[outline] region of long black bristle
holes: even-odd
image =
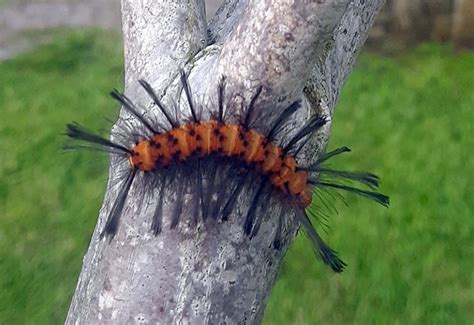
[[[254,195],[250,206],[248,210],[246,218],[244,224],[244,233],[250,236],[254,224],[256,211],[261,196],[266,183],[265,181],[262,181]]]
[[[72,151],[77,150],[84,150],[100,152],[106,152],[112,154],[118,155],[122,155],[124,154],[122,150],[118,150],[118,149],[101,146],[88,145],[84,144],[83,145],[77,144],[71,144],[67,143],[67,144],[62,145],[62,149],[66,152],[70,150]]]
[[[204,207],[205,203],[205,198],[204,185],[203,181],[205,172],[205,168],[203,168],[201,160],[198,160],[198,171],[197,180],[200,194],[199,195],[200,199],[201,211]]]
[[[184,193],[186,186],[186,181],[184,180],[176,180],[177,184],[178,182],[176,194],[177,195],[176,200],[172,214],[171,218],[170,229],[172,229],[176,227],[179,223],[182,212],[183,204]]]
[[[324,242],[315,229],[312,224],[305,212],[305,211],[300,209],[296,211],[296,217],[298,221],[311,241],[313,246],[313,247],[323,261],[325,263],[331,267],[333,271],[338,273],[343,271],[346,265],[337,255],[337,253],[333,250]]]
[[[151,229],[153,234],[156,235],[160,234],[162,230],[162,226],[163,212],[162,210],[165,194],[167,179],[167,173],[165,173],[162,180],[161,179],[161,184],[159,193],[159,197],[157,205],[154,212],[152,222]]]
[[[327,213],[331,213],[338,214],[338,211],[334,203],[336,199],[338,199],[342,200],[347,207],[347,203],[342,195],[336,197],[336,196],[333,192],[335,192],[336,194],[340,194],[339,193],[335,191],[332,192],[328,191],[324,191],[326,190],[318,188],[315,189],[314,193],[317,196],[318,200],[317,202],[322,204],[322,207],[315,206],[315,210],[319,212],[323,210],[323,207],[328,212],[321,215],[323,216],[326,226],[327,222],[325,221],[329,220],[329,216]],[[313,211],[311,209],[307,211]],[[329,198],[326,197],[327,194]],[[316,215],[316,220],[318,216]]]
[[[196,174],[193,178],[195,183],[195,191],[193,191],[193,198],[194,202],[193,207],[193,220],[196,225],[198,224],[199,217],[200,213],[204,204],[203,187],[202,177],[203,175],[201,165],[201,161],[197,159],[196,164],[196,171],[195,169]]]
[[[112,98],[113,98],[122,104],[123,107],[140,121],[152,134],[156,134],[159,133],[145,118],[143,115],[138,112],[138,110],[133,103],[128,97],[123,94],[119,93],[118,90],[114,89],[110,94]]]
[[[263,208],[264,205],[267,204],[270,199],[272,195],[272,189],[269,183],[268,182],[264,182],[265,186],[264,184],[263,194],[261,194],[261,199],[257,202],[257,206],[255,210],[255,214],[254,223],[250,236],[250,238],[251,238],[255,237],[258,233],[261,225],[262,219],[262,214],[258,213],[259,209]]]
[[[243,125],[246,129],[250,129],[251,128],[251,124],[254,113],[255,108],[256,106],[255,104],[262,91],[263,87],[261,86],[259,86],[256,92],[251,99],[249,106],[245,115],[245,119],[244,120]]]
[[[203,194],[204,200],[202,210],[203,215],[202,216],[203,221],[205,221],[208,215],[209,211],[209,209],[212,197],[214,193],[214,183],[218,165],[215,159],[211,159],[210,163],[209,164],[209,171],[207,181],[207,189],[205,194],[203,190]]]
[[[138,170],[134,169],[129,171],[116,199],[110,212],[107,219],[105,227],[101,234],[102,237],[106,235],[111,236],[111,240],[115,236],[124,205],[130,189],[133,181],[135,177],[137,171]]]
[[[327,234],[327,230],[329,229],[329,215],[323,211],[322,212],[322,208],[317,208],[319,207],[314,206],[314,209],[307,209],[306,211],[307,215],[318,223],[323,231]],[[320,198],[318,197],[318,199],[322,199]],[[317,210],[317,214],[316,212],[315,210]]]
[[[217,219],[221,211],[225,197],[228,191],[227,190],[228,186],[227,182],[224,181],[220,181],[220,183],[217,187],[217,198],[214,204],[213,210],[211,215],[214,220],[218,220]],[[227,178],[230,178],[229,175],[232,175],[237,172],[235,172],[235,166],[231,166],[221,169],[218,179],[223,180]]]
[[[277,250],[280,250],[282,246],[282,230],[283,219],[286,213],[286,210],[284,206],[282,206],[278,219],[277,228],[275,229],[275,233],[273,241],[273,248]]]
[[[319,181],[318,180],[317,185],[325,187],[333,188],[342,190],[356,194],[371,199],[380,204],[386,207],[390,206],[389,205],[389,197],[380,193],[376,192],[369,191],[363,190],[350,186],[341,184],[331,183],[324,181]]]
[[[241,192],[248,179],[250,174],[246,174],[248,175],[239,175],[237,181],[237,183],[232,190],[228,200],[227,200],[222,211],[222,220],[228,220],[229,217],[232,212],[234,207]]]
[[[224,99],[225,83],[225,79],[226,78],[222,77],[219,83],[218,88],[218,121],[219,123],[223,123],[224,121]]]
[[[200,118],[197,113],[195,107],[193,100],[191,91],[188,79],[184,70],[181,70],[180,73],[181,82],[186,95],[191,114],[192,118],[195,123],[199,122]]]
[[[66,124],[66,135],[72,139],[76,140],[83,141],[98,145],[105,148],[109,148],[116,149],[124,153],[130,153],[129,149],[119,144],[117,144],[111,141],[93,133],[81,126],[80,124],[74,122]]]
[[[301,105],[300,101],[297,101],[293,103],[282,112],[275,121],[273,125],[268,133],[266,137],[268,142],[272,142],[280,130],[281,127],[284,122],[301,107]]]
[[[324,154],[323,156],[316,160],[316,162],[311,166],[317,166],[324,162],[325,161],[333,157],[342,153],[349,152],[352,150],[346,146],[343,146],[332,151]]]
[[[311,135],[324,125],[326,122],[325,118],[317,115],[313,115],[303,127],[286,145],[283,149],[283,153],[285,154],[295,150],[295,146],[299,143],[298,142],[304,138],[309,139]],[[300,149],[302,146],[300,144]],[[295,151],[300,151],[298,149]]]
[[[326,168],[318,168],[310,171],[316,172],[322,175],[326,175],[330,177],[339,178],[352,181],[358,182],[364,184],[373,189],[378,188],[380,182],[379,177],[371,173],[367,172],[358,172],[342,171]]]
[[[172,128],[176,128],[179,127],[179,123],[172,117],[170,112],[168,110],[162,103],[149,83],[142,79],[138,81],[152,99],[153,101],[157,106],[163,114],[170,124]]]

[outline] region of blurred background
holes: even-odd
[[[474,324],[474,202],[471,191],[474,184],[474,7],[473,0],[389,0],[377,19],[368,41],[344,90],[337,107],[330,148],[346,145],[353,149],[352,153],[338,157],[332,165],[349,170],[368,170],[382,176],[382,191],[391,196],[391,207],[386,209],[356,197],[347,196],[348,206],[336,202],[338,213],[333,215],[325,238],[349,264],[344,274],[336,275],[314,259],[312,250],[304,236],[299,236],[288,252],[265,314],[264,324],[336,324],[347,323],[370,324]],[[74,120],[96,129],[108,130],[110,124],[100,117],[116,119],[118,106],[107,96],[112,88],[124,89],[119,0],[66,0],[34,1],[0,0],[0,324],[63,324],[104,194],[107,174],[107,158],[85,153],[62,153],[64,123]],[[212,15],[220,1],[208,1],[208,15]]]

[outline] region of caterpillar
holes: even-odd
[[[192,207],[194,225],[210,216],[215,219],[227,220],[237,203],[237,199],[248,182],[258,179],[247,211],[242,221],[244,233],[251,238],[257,235],[261,221],[257,212],[273,197],[277,197],[282,206],[281,213],[272,246],[278,250],[281,246],[282,219],[288,210],[293,210],[297,221],[307,234],[320,258],[336,272],[342,272],[346,264],[323,240],[314,227],[305,209],[313,203],[313,189],[331,189],[351,192],[371,199],[384,206],[389,204],[388,197],[374,190],[379,186],[379,178],[372,173],[341,171],[324,166],[327,160],[340,154],[351,150],[345,146],[324,154],[314,162],[305,166],[298,163],[299,154],[312,135],[327,123],[327,118],[315,114],[287,140],[284,135],[285,124],[301,106],[300,100],[292,103],[263,130],[254,127],[256,103],[262,91],[260,86],[237,121],[229,121],[226,117],[226,112],[231,112],[234,107],[224,107],[225,79],[220,80],[217,91],[217,103],[208,120],[202,120],[200,111],[194,101],[186,74],[181,70],[180,79],[189,110],[189,117],[181,119],[164,105],[149,83],[143,80],[138,80],[168,125],[146,115],[126,96],[115,90],[110,94],[132,117],[136,125],[122,121],[123,126],[113,133],[113,141],[94,133],[75,122],[66,124],[66,135],[79,143],[75,148],[97,149],[105,151],[124,161],[125,170],[120,181],[120,189],[108,215],[101,235],[113,238],[117,231],[121,214],[133,182],[139,175],[150,182],[143,183],[149,189],[158,188],[161,192],[151,224],[151,231],[158,236],[163,228],[162,212],[164,195],[167,186],[180,172],[187,176],[177,181],[177,196],[170,223],[170,229],[176,228],[180,221],[186,186],[194,189]],[[219,185],[216,181],[216,175],[221,167],[221,176],[237,179],[232,186],[221,179]],[[365,189],[353,186],[354,182],[369,187]]]

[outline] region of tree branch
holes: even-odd
[[[245,106],[257,86],[264,85],[264,93],[259,102],[260,113],[276,113],[301,96],[305,85],[304,108],[290,123],[294,126],[303,124],[311,112],[318,111],[330,116],[343,83],[350,71],[354,56],[363,43],[373,17],[383,1],[336,1],[272,1],[268,0],[226,1],[211,24],[209,36],[216,44],[203,49],[207,31],[201,1],[142,1],[122,0],[125,45],[126,92],[134,100],[149,108],[150,101],[138,86],[137,80],[143,78],[150,82],[159,93],[169,99],[176,97],[177,70],[186,65],[194,97],[207,107],[215,105],[218,79],[224,74],[228,81],[227,94],[233,107]],[[272,243],[277,225],[276,215],[280,210],[276,200],[271,200],[269,207],[261,217],[263,221],[258,235],[250,240],[242,231],[243,217],[250,203],[252,188],[246,188],[237,208],[226,222],[207,222],[196,228],[183,221],[177,229],[169,230],[171,210],[177,195],[172,190],[160,194],[157,188],[146,201],[141,190],[133,187],[123,212],[118,232],[110,243],[98,237],[118,190],[109,185],[103,207],[83,266],[66,324],[125,323],[256,323],[261,320],[266,302],[283,257],[298,227],[289,215],[283,229],[282,250],[274,250]],[[152,214],[161,194],[165,198],[163,232],[156,237],[150,233]],[[327,126],[315,139],[311,150],[307,149],[307,156],[312,157],[325,146],[329,133]],[[182,215],[192,215],[192,208],[184,203]],[[116,162],[112,162],[110,179],[117,177]]]
[[[170,80],[175,77],[180,67],[207,45],[207,28],[204,5],[204,0],[181,0],[177,1],[157,0],[148,0],[140,1],[122,0],[122,23],[124,39],[125,69],[125,85],[126,91],[138,96],[144,92],[138,91],[139,86],[137,81],[144,78],[159,92],[166,88]]]
[[[254,89],[260,85],[264,86],[264,97],[269,104],[280,104],[280,109],[296,98],[299,98],[310,71],[307,67],[315,64],[317,58],[316,51],[320,44],[329,39],[351,0],[316,1],[312,2],[300,1],[290,2],[286,1],[250,0],[239,22],[222,48],[219,71],[226,74],[231,89],[241,88]]]
[[[322,98],[326,101],[332,115],[341,90],[352,69],[356,57],[365,42],[376,15],[385,3],[385,0],[357,0],[351,2],[341,19],[332,37],[328,39],[325,43],[320,44],[317,57],[317,64],[314,65],[310,77],[306,86],[306,93],[312,102]]]

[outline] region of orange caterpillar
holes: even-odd
[[[204,222],[209,214],[214,217],[220,215],[223,220],[227,219],[244,187],[258,184],[253,191],[247,192],[251,199],[243,225],[244,231],[250,237],[257,235],[261,220],[257,211],[273,197],[288,199],[281,201],[281,212],[274,240],[274,247],[278,249],[281,245],[282,220],[289,208],[293,210],[296,219],[308,235],[321,259],[336,272],[341,272],[346,265],[318,234],[305,210],[313,202],[313,191],[328,189],[347,191],[370,198],[383,205],[388,206],[388,197],[375,191],[362,189],[352,186],[350,182],[357,182],[374,190],[378,185],[378,178],[374,174],[333,170],[322,165],[330,158],[349,150],[346,146],[327,153],[308,166],[300,166],[297,161],[298,154],[310,137],[327,122],[324,117],[312,116],[305,125],[291,136],[283,133],[284,127],[300,106],[298,102],[293,103],[271,122],[267,128],[260,131],[254,126],[256,101],[261,91],[260,87],[251,100],[246,111],[242,113],[240,122],[226,122],[224,115],[224,83],[220,83],[218,90],[218,104],[209,121],[202,121],[194,103],[186,76],[182,71],[181,80],[190,111],[189,121],[182,123],[166,109],[150,85],[141,79],[140,83],[171,126],[166,127],[158,121],[145,116],[126,96],[115,91],[111,94],[139,123],[138,127],[122,121],[122,127],[112,141],[90,132],[76,123],[67,124],[67,135],[72,139],[83,142],[80,148],[102,149],[126,161],[125,171],[118,195],[110,211],[102,234],[112,237],[116,234],[120,217],[132,184],[139,173],[145,179],[151,179],[156,181],[143,183],[141,187],[159,184],[161,193],[151,225],[153,231],[157,236],[162,230],[162,212],[164,192],[180,173],[185,176],[178,179],[175,185],[177,197],[171,217],[170,228],[175,228],[179,223],[183,205],[189,205],[194,214],[194,223]],[[217,169],[230,181],[220,179],[220,184],[215,184]],[[193,190],[192,202],[183,202],[184,192],[188,193]],[[214,204],[213,212],[208,208]],[[225,111],[233,111],[228,106]]]
[[[311,204],[312,194],[308,182],[308,172],[297,169],[297,162],[293,156],[283,154],[283,148],[267,141],[265,136],[253,129],[245,130],[238,124],[220,123],[214,120],[197,123],[188,123],[178,128],[174,128],[165,133],[156,134],[149,139],[141,140],[128,154],[130,166],[144,172],[150,172],[158,168],[167,168],[176,160],[184,161],[195,155],[202,157],[214,154],[229,157],[234,157],[241,160],[249,165],[254,165],[256,169],[264,175],[268,175],[271,182],[276,188],[292,196],[299,206],[306,208]]]

